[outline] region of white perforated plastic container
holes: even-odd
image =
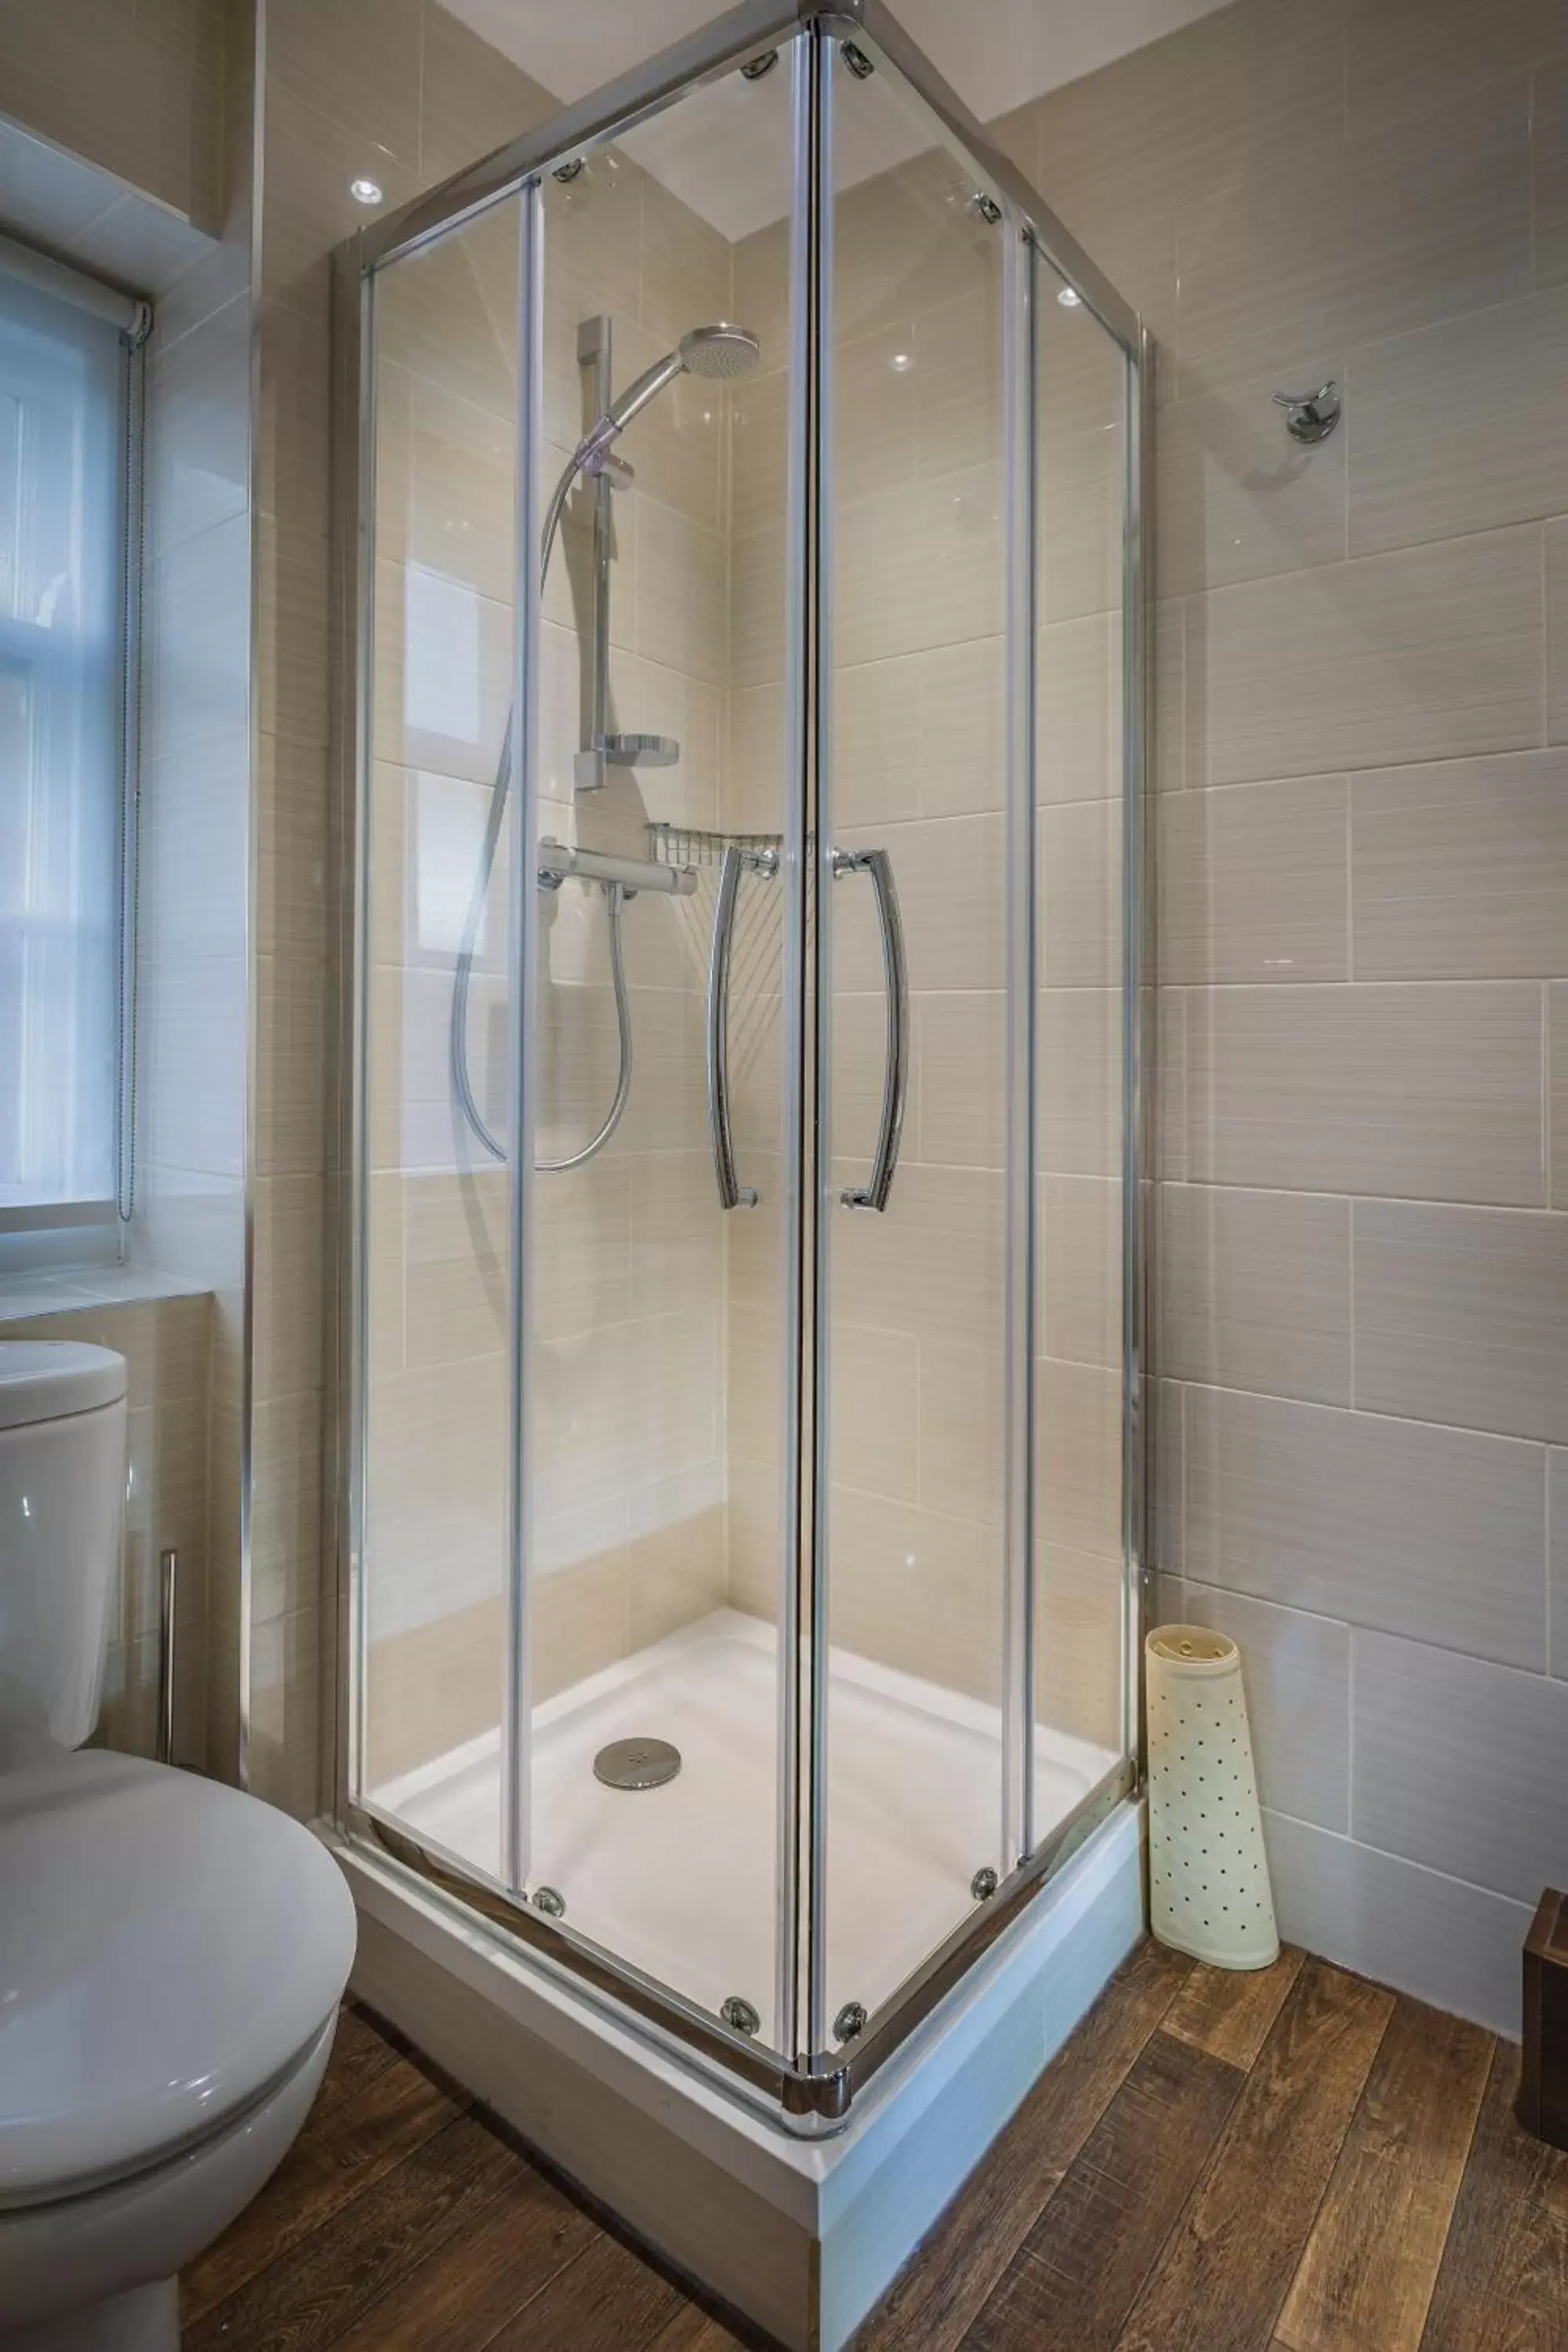
[[[1158,1939],[1206,1963],[1237,1970],[1266,1968],[1278,1957],[1279,1946],[1264,1845],[1239,1654],[1235,1642],[1205,1626],[1174,1624],[1153,1630],[1145,1640],[1149,1759],[1151,1927]]]

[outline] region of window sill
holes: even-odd
[[[185,1277],[143,1265],[88,1265],[76,1268],[63,1266],[47,1270],[0,1273],[0,1325],[52,1315],[205,1294],[208,1286]]]

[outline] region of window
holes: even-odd
[[[55,289],[76,282],[59,270],[0,251],[0,1230],[113,1217],[118,1192],[121,1055],[121,924],[124,787],[128,403],[132,395],[131,337],[105,289],[94,309]]]

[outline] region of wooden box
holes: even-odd
[[[1549,1889],[1543,1893],[1525,1942],[1523,1958],[1523,2017],[1521,2081],[1516,2113],[1521,2126],[1554,2147],[1568,2148],[1568,1895]]]

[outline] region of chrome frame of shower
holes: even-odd
[[[1152,1042],[1144,996],[1150,898],[1144,873],[1151,343],[1134,311],[934,72],[880,0],[749,0],[578,104],[359,232],[334,255],[334,509],[339,659],[339,903],[344,911],[336,995],[339,1216],[332,1298],[338,1378],[329,1386],[325,1524],[334,1534],[340,1659],[331,1798],[342,1830],[514,1949],[521,1945],[590,1999],[805,2130],[833,2129],[854,2095],[1141,1780],[1139,1635],[1147,1574],[1146,1161]],[[790,543],[787,556],[791,737],[782,877],[787,936],[806,937],[806,856],[814,856],[822,908],[832,886],[825,696],[832,522],[820,486],[828,428],[829,342],[819,318],[831,274],[823,264],[832,218],[830,103],[833,44],[847,37],[921,106],[1003,211],[1012,511],[1008,566],[1010,1076],[1026,1073],[1023,1106],[1010,1100],[1006,1249],[1011,1290],[1037,1255],[1031,1148],[1036,1088],[1034,604],[1037,516],[1035,436],[1017,428],[1036,339],[1042,258],[1119,343],[1125,358],[1126,479],[1123,629],[1124,1607],[1123,1758],[1037,1847],[1032,1841],[1029,1769],[1007,1774],[1000,1792],[1005,1866],[997,1890],[952,1932],[872,2019],[858,2040],[826,2048],[822,1944],[826,1579],[811,1573],[826,1545],[826,1269],[815,1231],[828,1198],[827,1152],[811,1147],[811,1123],[825,1116],[830,922],[817,921],[815,1023],[805,1022],[803,958],[786,1003],[785,1344],[793,1338],[781,1618],[780,1967],[779,2052],[734,2032],[606,1949],[530,1906],[515,1801],[500,1878],[412,1838],[362,1799],[366,1312],[359,1191],[366,1139],[365,845],[371,744],[373,410],[371,352],[377,272],[493,205],[518,197],[522,218],[519,355],[525,397],[538,404],[541,180],[679,100],[803,33],[795,50],[795,187],[811,189],[792,285]],[[1030,1322],[1027,1311],[1009,1314],[1007,1713],[1022,1717],[1021,1754],[1033,1732],[1032,1434]],[[505,1718],[520,1760],[527,1713],[526,1576],[515,1500],[527,1491],[527,1307],[514,1284],[511,1357],[516,1385],[508,1601],[511,1652]],[[523,980],[538,925],[531,876],[514,873],[513,1020],[519,1024],[510,1244],[519,1264],[532,1169],[532,1070]],[[535,709],[528,646],[537,639],[538,567],[524,562],[515,686],[520,710]],[[536,727],[516,729],[519,868],[538,807]],[[519,466],[519,547],[536,544],[537,491],[529,465]],[[538,415],[519,420],[537,446]]]

